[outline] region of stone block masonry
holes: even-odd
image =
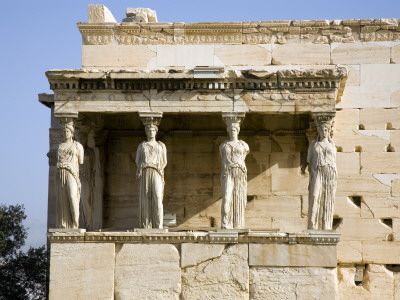
[[[75,299],[84,297],[86,299],[273,299],[281,299],[282,295],[289,297],[298,294],[305,299],[318,298],[324,295],[325,299],[335,299],[337,286],[336,273],[336,245],[341,235],[330,233],[313,233],[291,234],[272,232],[260,232],[237,233],[238,239],[235,244],[217,243],[211,237],[213,233],[218,233],[221,239],[230,232],[180,232],[152,233],[151,229],[147,232],[79,233],[58,232],[48,233],[51,242],[50,299]]]

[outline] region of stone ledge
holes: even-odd
[[[213,231],[197,231],[154,233],[146,232],[85,232],[79,233],[57,232],[49,232],[48,237],[51,243],[67,243],[80,242],[90,243],[94,242],[115,243],[145,243],[162,244],[201,243],[220,243],[224,244],[237,243],[277,244],[297,244],[320,245],[335,245],[339,242],[341,234],[329,232],[312,233],[308,232],[298,233],[266,232],[248,231],[250,232],[229,232],[229,237],[223,236],[221,239],[221,232]]]
[[[86,91],[105,90],[148,90],[152,91],[163,90],[191,90],[195,89],[204,90],[244,90],[294,89],[302,91],[333,89],[343,88],[348,71],[346,67],[329,66],[322,68],[300,68],[284,69],[268,68],[233,70],[228,68],[223,71],[219,69],[212,78],[196,78],[195,70],[175,68],[161,69],[109,70],[111,71],[78,69],[72,70],[49,70],[46,74],[52,90]]]

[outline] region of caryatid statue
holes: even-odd
[[[227,130],[229,135],[229,140],[224,141],[219,147],[222,163],[221,175],[222,195],[221,220],[221,227],[225,229],[237,229],[244,228],[245,224],[245,211],[247,200],[247,171],[245,163],[245,159],[249,151],[249,146],[243,141],[238,139],[238,135],[240,130],[240,123],[244,117],[244,113],[223,113],[222,116],[227,126]]]
[[[156,140],[156,135],[158,130],[158,126],[161,120],[162,113],[146,112],[140,112],[139,115],[145,127],[147,137],[147,141],[143,141],[138,147],[136,154],[137,176],[139,183],[139,223],[141,228],[163,228],[163,206],[164,180],[164,169],[167,164],[167,152],[164,143]]]
[[[57,228],[74,229],[79,227],[79,211],[81,187],[79,175],[79,165],[83,163],[84,159],[84,150],[81,144],[73,139],[74,133],[74,123],[72,118],[57,118],[59,119],[64,136],[64,142],[59,144],[57,152],[57,167],[55,176],[56,186],[56,224]]]
[[[336,148],[334,143],[331,138],[332,126],[334,113],[316,113],[314,116],[317,127],[318,135],[316,139],[311,142],[308,149],[307,161],[309,173],[309,199],[308,222],[308,229],[313,230],[332,230],[335,197],[337,180],[336,157]]]

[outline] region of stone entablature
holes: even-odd
[[[296,43],[300,42],[321,44],[383,41],[400,41],[399,19],[351,19],[349,20],[318,20],[296,21],[263,21],[241,22],[210,22],[185,24],[181,22],[170,23],[164,22],[140,23],[127,22],[119,23],[77,23],[83,38],[83,45],[106,45],[111,44],[128,45],[185,44],[275,44]]]
[[[236,70],[220,68],[204,68],[184,69],[176,68],[153,70],[118,70],[114,71],[88,70],[81,69],[75,70],[53,70],[46,73],[50,83],[50,87],[55,93],[55,114],[87,112],[135,112],[149,110],[154,110],[162,112],[191,112],[252,111],[264,113],[279,112],[295,113],[300,112],[335,111],[335,103],[340,102],[347,76],[347,68],[335,66],[327,66],[326,68],[312,69],[287,69],[281,70],[267,68]]]
[[[77,70],[53,70],[46,72],[50,84],[50,88],[54,90],[99,90],[103,89],[120,90],[140,90],[161,89],[165,90],[188,89],[190,90],[195,89],[205,90],[214,89],[248,89],[253,90],[276,89],[295,89],[300,91],[315,90],[327,88],[339,88],[342,79],[347,76],[347,71],[345,67],[327,66],[326,68],[302,70],[303,69],[293,69],[277,70],[266,68],[235,70],[222,68],[217,70],[212,69],[211,76],[198,77],[195,69],[168,68],[153,70],[146,70],[142,69],[132,70],[119,70],[111,71],[76,69]],[[217,82],[218,86],[213,85]]]

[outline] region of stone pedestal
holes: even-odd
[[[155,232],[146,231],[124,232],[49,232],[48,236],[51,244],[50,265],[50,299],[234,299],[293,299],[300,296],[304,299],[336,299],[337,291],[336,256],[336,245],[340,238],[340,234],[330,233],[300,233],[228,231],[211,230],[198,232]]]

